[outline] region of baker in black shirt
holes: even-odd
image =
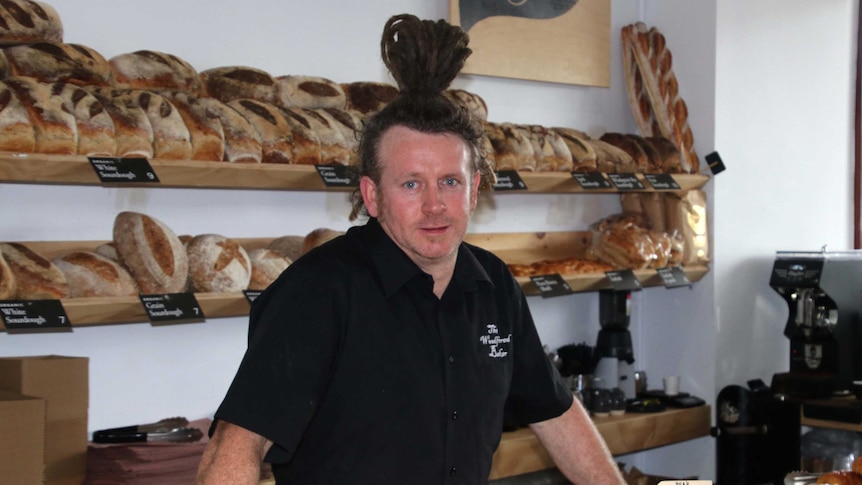
[[[262,459],[271,463],[278,484],[480,484],[488,481],[492,457],[501,437],[504,407],[516,421],[529,424],[561,470],[573,483],[618,485],[624,482],[590,419],[545,356],[522,291],[501,260],[489,252],[462,242],[483,176],[494,176],[481,150],[481,128],[469,115],[442,95],[469,55],[466,35],[458,27],[404,15],[391,17],[383,34],[383,58],[398,83],[401,95],[366,123],[360,145],[360,188],[354,199],[354,214],[369,216],[367,223],[297,259],[255,302],[251,311],[248,350],[217,414],[212,437],[200,465],[199,483],[257,484]]]

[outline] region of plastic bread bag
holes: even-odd
[[[665,198],[666,219],[667,231],[672,232],[676,231],[684,240],[685,246],[682,264],[704,264],[709,262],[709,255],[706,196],[702,190],[691,190],[686,192],[676,193],[668,193]]]

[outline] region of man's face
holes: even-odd
[[[360,186],[369,215],[377,218],[384,230],[405,253],[422,269],[447,261],[453,262],[466,230],[470,216],[476,205],[479,174],[471,169],[470,151],[467,143],[458,136],[447,134],[424,134],[399,125],[389,129],[381,138],[379,146],[381,173],[379,187],[369,177],[363,177]]]

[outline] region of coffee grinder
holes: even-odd
[[[823,398],[849,391],[854,380],[862,379],[862,332],[860,328],[860,313],[862,309],[862,251],[848,251],[828,252],[824,249],[820,252],[777,252],[769,285],[782,296],[789,306],[789,317],[783,333],[790,341],[790,359],[789,372],[775,375],[774,385],[779,384],[782,391],[788,394],[803,397]]]
[[[636,399],[634,372],[633,365],[634,361],[631,335],[629,331],[631,308],[631,295],[630,291],[608,290],[599,290],[599,315],[601,328],[598,333],[597,343],[594,352],[594,377],[600,378],[603,387],[610,389],[619,388],[624,392],[627,399]]]

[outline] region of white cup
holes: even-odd
[[[679,394],[679,376],[668,376],[663,378],[664,391],[665,395],[669,396],[673,396]]]

